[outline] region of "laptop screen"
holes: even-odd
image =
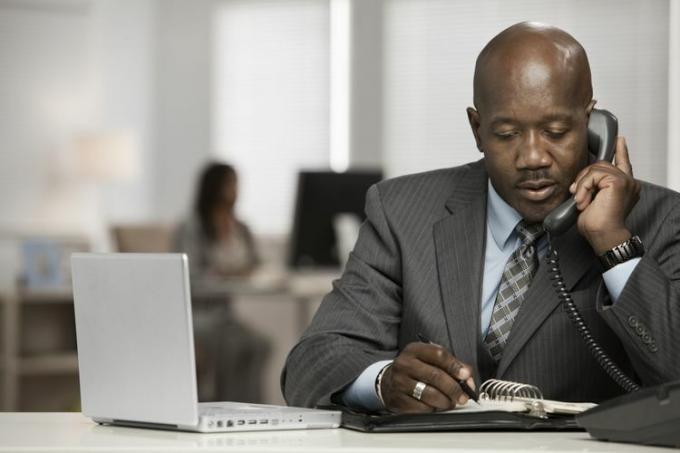
[[[193,425],[198,424],[196,380],[187,257],[182,254],[102,254],[76,253],[71,257],[81,396],[82,412],[91,418],[107,420],[124,420],[154,423]]]

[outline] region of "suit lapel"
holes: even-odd
[[[435,224],[433,232],[442,304],[453,354],[462,361],[475,366],[474,376],[479,376],[477,365],[477,346],[479,339],[480,307],[486,232],[486,206],[487,176],[483,166],[483,161],[471,165],[467,173],[463,175],[453,194],[445,204],[451,214]]]
[[[543,257],[531,286],[522,305],[513,325],[508,342],[505,348],[497,370],[496,376],[500,379],[527,342],[541,325],[560,303],[553,287],[548,270],[547,257]],[[560,267],[567,288],[570,292],[578,282],[594,263],[594,253],[588,242],[579,235],[576,225],[569,230],[562,236],[553,239],[554,245],[559,254]]]

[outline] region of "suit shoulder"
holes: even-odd
[[[455,187],[456,183],[465,175],[470,172],[478,171],[480,166],[483,166],[482,161],[476,162],[454,167],[440,169],[400,176],[382,181],[376,185],[381,198],[385,202],[396,199],[403,201],[406,199],[426,199],[430,200],[449,196]]]
[[[680,193],[658,185],[644,181],[640,181],[641,185],[640,198],[630,215],[627,223],[632,232],[639,235],[644,239],[649,240],[657,236],[659,232],[668,228],[667,222],[670,218],[672,222],[676,222],[680,221]]]
[[[658,196],[674,199],[680,201],[680,193],[669,188],[646,181],[640,180],[643,190],[652,193],[656,194]]]
[[[643,212],[653,208],[663,210],[680,209],[680,193],[668,188],[645,181],[641,181],[641,185],[640,200],[637,202]]]

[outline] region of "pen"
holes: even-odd
[[[478,403],[478,396],[476,392],[470,388],[464,380],[460,380],[456,379],[461,388],[465,393],[467,395],[473,400]],[[417,333],[417,337],[421,342],[429,344],[434,344],[421,333]]]

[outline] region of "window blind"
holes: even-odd
[[[214,144],[216,156],[234,164],[240,175],[239,215],[258,233],[275,234],[288,232],[291,223],[298,171],[303,168],[327,168],[329,164],[329,6],[327,1],[310,0],[227,0],[219,3],[215,21],[215,65]]]

